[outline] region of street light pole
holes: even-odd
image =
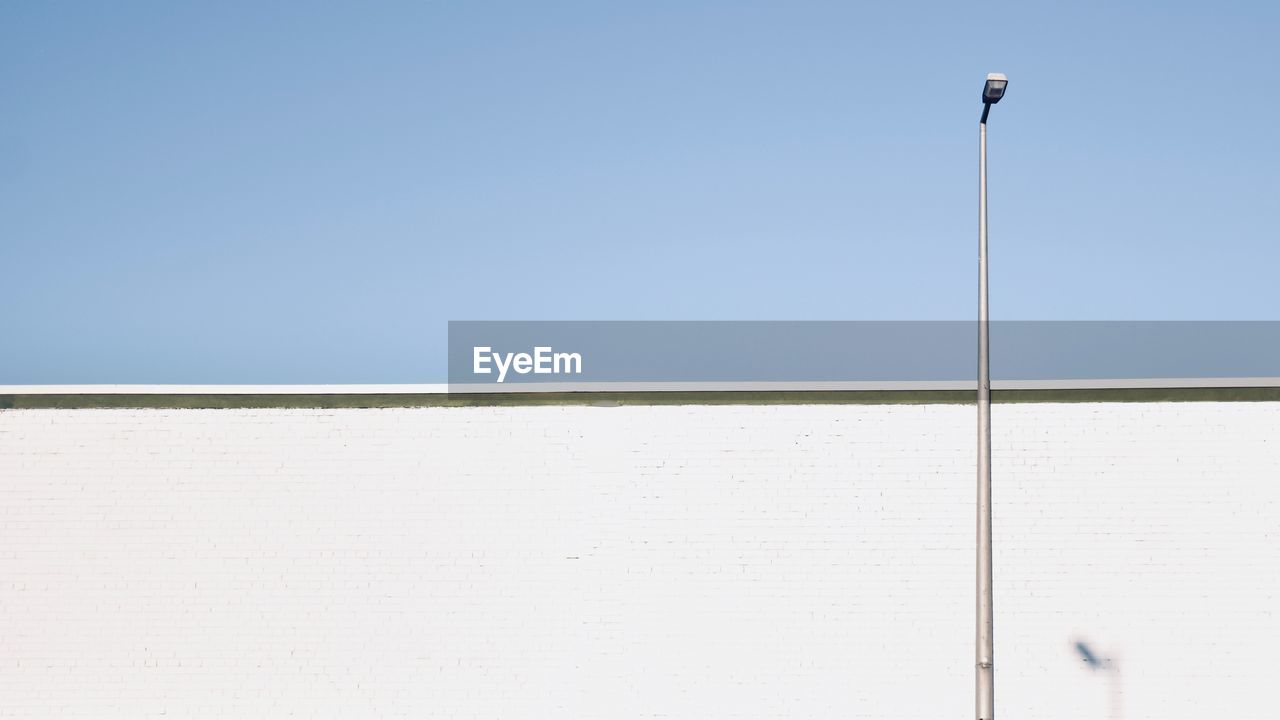
[[[983,94],[984,107],[980,122],[979,197],[979,311],[978,398],[977,519],[976,716],[979,720],[994,720],[993,607],[991,475],[990,379],[989,346],[987,181],[987,120],[991,107],[1003,97],[1008,82],[1003,74],[994,73],[988,75]]]

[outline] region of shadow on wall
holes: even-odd
[[[1103,673],[1108,677],[1109,710],[1108,715],[1110,720],[1122,720],[1123,715],[1121,678],[1119,662],[1114,655],[1103,656],[1098,653],[1083,639],[1078,639],[1073,642],[1073,647],[1077,657],[1081,660],[1089,671]]]

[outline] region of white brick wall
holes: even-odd
[[[0,717],[356,717],[598,718],[610,717],[967,718],[972,716],[974,413],[972,406],[875,406],[592,407],[348,410],[25,410],[0,412]],[[1084,669],[1069,645],[1078,636],[1120,659],[1125,718],[1274,718],[1270,687],[1280,675],[1280,403],[1155,403],[996,405],[995,410],[997,709],[1006,718],[1106,718],[1107,677]]]

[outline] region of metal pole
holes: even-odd
[[[989,348],[987,192],[987,118],[988,104],[984,108],[980,129],[979,192],[979,313],[978,398],[977,519],[976,685],[976,716],[978,720],[993,720],[994,714],[992,548],[990,386]]]

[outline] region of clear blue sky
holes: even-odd
[[[0,7],[0,265],[3,279],[1,383],[443,382],[449,319],[960,319],[973,317],[976,291],[976,142],[980,88],[987,71],[1005,71],[1012,83],[991,121],[992,317],[1008,319],[1280,319],[1280,96],[1280,11],[1275,3],[423,3],[156,2],[9,2]]]

